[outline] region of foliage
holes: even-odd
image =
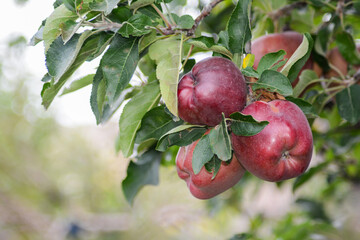
[[[217,127],[190,125],[179,120],[177,113],[177,84],[181,76],[192,67],[198,52],[229,58],[239,66],[248,80],[248,85],[252,92],[263,91],[274,92],[299,105],[309,119],[312,126],[316,153],[322,160],[293,182],[293,191],[312,186],[308,182],[317,177],[326,177],[327,183],[320,197],[335,194],[336,184],[343,183],[358,184],[360,180],[359,123],[360,118],[359,99],[360,94],[359,73],[356,68],[360,61],[359,53],[356,48],[356,40],[360,38],[359,15],[359,1],[270,1],[237,1],[234,6],[232,1],[212,1],[197,17],[173,11],[169,6],[179,6],[181,1],[151,1],[87,0],[83,1],[59,0],[54,4],[54,11],[41,26],[33,44],[44,40],[47,70],[42,93],[43,105],[48,108],[56,96],[71,78],[72,74],[86,61],[100,60],[97,71],[84,77],[81,82],[74,82],[71,92],[92,84],[90,103],[98,124],[104,123],[121,108],[122,112],[119,122],[118,150],[134,160],[128,167],[128,177],[122,183],[126,198],[131,202],[143,185],[158,183],[158,173],[163,157],[171,151],[171,146],[183,146],[200,139],[194,153],[199,161],[194,163],[194,169],[197,173],[201,167],[215,159],[226,161],[232,156],[229,132],[245,136],[256,134],[266,126],[267,122],[257,122],[252,117],[235,113],[229,118],[225,118]],[[304,34],[303,42],[285,65],[284,52],[270,53],[262,58],[257,69],[252,68],[250,42],[254,39],[267,33],[281,32],[287,30],[293,30]],[[294,239],[302,234],[299,239],[311,239],[312,232],[334,230],[330,218],[323,211],[316,216],[306,216],[312,220],[293,227],[298,217],[290,213],[281,225],[289,228],[277,227],[274,234],[285,239]],[[338,71],[327,59],[327,53],[336,46],[348,64],[348,74],[328,78],[325,73],[332,69]],[[302,67],[310,57],[321,67],[322,77],[310,69],[301,73],[299,84],[294,88],[290,85],[297,77]],[[298,200],[299,205],[321,209],[316,200]],[[232,239],[246,239],[256,235],[255,232],[236,236]],[[149,154],[153,157],[152,161],[141,163]],[[251,78],[257,78],[257,82],[250,82]],[[323,128],[319,123],[325,123],[327,127]],[[216,18],[216,22],[210,22],[211,18]],[[139,77],[141,84],[134,80]],[[281,72],[276,70],[283,65]],[[210,129],[208,136],[203,134]],[[251,98],[258,98],[255,93]],[[322,222],[317,223],[319,216]]]

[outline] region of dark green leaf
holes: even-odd
[[[165,108],[163,105],[154,108],[150,110],[150,111],[146,113],[141,121],[141,126],[137,133],[135,141],[136,143],[140,143],[149,139],[154,139],[159,140],[161,136],[162,136],[169,131],[174,128],[184,123],[180,121],[175,122],[169,114],[165,112]]]
[[[278,50],[280,51],[276,52],[269,53],[265,55],[261,58],[257,68],[257,72],[261,75],[261,73],[265,70],[269,69],[277,63],[283,59],[286,54],[287,53],[283,50]]]
[[[265,70],[261,75],[259,80],[252,85],[252,88],[254,91],[258,89],[264,89],[268,90],[272,92],[276,92],[282,95],[286,96],[291,95],[293,94],[293,90],[290,82],[289,79],[282,74],[276,71],[272,70]]]
[[[204,165],[205,168],[209,173],[213,173],[212,180],[215,178],[221,166],[222,162],[216,155],[214,155],[211,160]]]
[[[232,151],[230,137],[227,130],[226,120],[225,119],[224,115],[223,113],[223,118],[220,124],[218,125],[210,131],[209,135],[210,145],[213,153],[217,155],[220,160],[225,161],[229,160],[232,156]]]
[[[132,36],[141,36],[149,33],[153,30],[148,26],[152,26],[154,25],[150,17],[140,13],[137,13],[125,22],[124,22],[122,27],[119,29],[118,33],[127,38],[131,35]]]
[[[288,96],[287,98],[286,96],[286,100],[290,101],[296,104],[303,112],[306,116],[310,118],[314,118],[318,116],[317,115],[312,105],[308,102],[302,99],[298,98],[296,98]]]
[[[341,117],[348,121],[352,124],[356,124],[360,119],[360,85],[355,84],[350,87],[347,88],[340,92],[336,95],[336,101],[338,108],[339,113]]]
[[[257,134],[263,130],[269,123],[268,121],[260,121],[262,122],[257,121],[250,115],[245,115],[239,112],[237,112],[230,115],[231,121],[231,129],[234,134],[240,136],[252,136]]]
[[[144,185],[157,185],[159,182],[159,169],[161,157],[161,153],[154,150],[150,150],[139,157],[135,163],[131,161],[127,169],[127,174],[126,178],[122,181],[122,188],[126,199],[131,205],[136,195]]]
[[[120,105],[124,97],[123,91],[127,86],[132,77],[137,65],[139,57],[138,50],[138,38],[124,38],[119,35],[115,35],[108,49],[102,58],[101,62],[95,77],[90,101],[92,109],[96,117],[98,124],[107,121],[117,109]]]
[[[201,36],[202,37],[193,38],[188,40],[187,43],[188,43],[195,46],[196,47],[201,48],[205,50],[212,51],[222,54],[230,58],[232,58],[232,53],[223,46],[219,45],[216,45],[213,38],[209,37]]]
[[[248,77],[260,78],[258,77],[260,76],[259,73],[252,67],[247,67],[241,70],[241,71],[243,74],[244,75]]]
[[[195,174],[198,174],[204,165],[210,161],[213,158],[214,154],[210,145],[210,142],[209,135],[204,135],[199,141],[196,146],[193,152],[192,163],[192,167]]]
[[[140,127],[141,121],[145,114],[149,111],[156,106],[160,98],[160,91],[158,82],[152,82],[144,86],[139,93],[132,98],[125,106],[121,115],[119,125],[120,136],[119,142],[120,148],[122,152],[125,157],[129,157],[133,153],[133,149],[136,135],[136,133]]]
[[[302,198],[300,198],[296,200],[296,203],[302,207],[305,211],[312,219],[325,221],[326,222],[330,222],[330,220],[325,211],[324,206],[322,202],[318,202],[313,200]]]
[[[180,125],[162,136],[159,140],[157,145],[156,150],[160,151],[164,151],[169,147],[174,145],[181,146],[186,146],[197,140],[203,136],[206,131],[206,129],[205,128],[194,125]]]
[[[360,54],[357,50],[355,42],[353,37],[350,33],[343,31],[343,32],[336,34],[336,42],[340,52],[346,61],[352,64],[360,64]]]
[[[250,20],[249,14],[251,2],[252,1],[246,0],[242,1],[238,1],[238,2],[228,22],[227,26],[227,30],[229,38],[229,48],[232,53],[240,53],[240,54],[244,53],[245,44],[251,39]]]

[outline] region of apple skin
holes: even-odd
[[[180,148],[176,158],[176,163],[178,176],[182,179],[185,180],[190,191],[193,196],[199,199],[209,199],[225,191],[233,186],[241,179],[245,172],[244,168],[241,165],[234,155],[230,163],[229,164],[222,162],[219,170],[217,174],[213,180],[212,179],[213,174],[207,171],[204,166],[197,175],[194,174],[192,166],[192,160],[193,152],[198,141],[197,141],[189,145]]]
[[[293,103],[285,100],[275,100],[268,102],[256,101],[246,107],[241,113],[251,115],[258,121],[268,121],[269,123],[261,132],[253,136],[238,136],[233,133],[231,135],[232,144],[235,155],[245,169],[254,175],[264,180],[275,182],[299,176],[306,170],[312,157],[313,143],[312,133],[308,121],[300,108]]]
[[[345,59],[344,59],[339,50],[337,47],[336,47],[331,50],[330,51],[327,56],[329,63],[333,65],[345,76],[348,74],[348,65],[349,65]],[[339,77],[339,74],[334,70],[332,69],[325,74],[326,78],[337,77]],[[357,70],[360,69],[360,65],[356,65],[355,67]],[[360,44],[357,45],[357,50],[360,51]]]
[[[231,113],[243,110],[246,103],[247,92],[247,88],[244,77],[236,65],[231,61],[225,58],[219,57],[209,57],[195,64],[191,71],[183,76],[178,85],[178,109],[179,117],[188,123],[212,126],[219,124],[222,118],[222,111],[227,118]]]
[[[303,38],[303,35],[297,32],[289,31],[287,32],[270,34],[262,36],[254,40],[251,47],[251,53],[255,55],[255,60],[253,66],[256,70],[261,58],[265,55],[271,52],[276,52],[280,50],[285,50],[286,52],[285,58],[289,59],[299,46],[302,42]],[[313,62],[310,56],[298,75],[300,76],[301,72],[306,69],[313,69]],[[293,88],[298,82],[300,77],[298,77],[292,82]],[[277,70],[279,71],[283,68],[281,67]]]

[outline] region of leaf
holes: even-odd
[[[293,90],[293,96],[295,97],[299,97],[303,92],[310,84],[314,83],[314,81],[318,79],[318,77],[316,73],[313,71],[308,69],[303,71],[302,72],[299,78],[299,82],[296,85]]]
[[[100,11],[105,13],[105,15],[107,15],[111,13],[111,12],[117,5],[120,1],[121,0],[103,0],[99,1],[97,0],[93,0],[93,2],[89,4],[90,9],[94,11]]]
[[[71,20],[75,21],[78,17],[76,13],[69,10],[62,4],[54,10],[54,11],[46,20],[46,22],[43,31],[43,38],[45,46],[45,53],[49,49],[51,44],[61,33],[61,25],[65,23],[66,21]]]
[[[87,59],[90,55],[94,53],[97,47],[98,37],[99,36],[92,36],[87,39],[84,43],[72,64],[62,76],[55,84],[53,80],[52,80],[46,89],[44,89],[42,96],[42,105],[47,109],[50,105],[57,94],[68,79]]]
[[[140,54],[142,52],[148,47],[155,42],[161,38],[157,36],[156,30],[152,30],[151,32],[141,37],[139,44],[139,50]]]
[[[130,162],[127,170],[127,174],[126,178],[122,181],[122,187],[124,195],[127,201],[131,204],[137,194],[141,189],[143,187],[147,185],[157,185],[159,182],[159,172],[160,162],[162,154],[152,149],[146,152],[139,157],[136,162]]]
[[[61,25],[61,34],[64,44],[65,44],[74,36],[76,32],[80,27],[84,20],[77,22],[73,20],[69,20],[62,24]]]
[[[134,96],[125,106],[121,115],[119,124],[120,134],[119,145],[124,157],[128,157],[132,154],[136,135],[136,133],[140,127],[141,121],[145,114],[151,109],[156,106],[160,98],[159,85],[157,82],[152,82],[144,86],[139,93]]]
[[[232,53],[240,53],[240,54],[244,53],[245,44],[251,39],[250,19],[249,14],[251,3],[252,2],[248,0],[239,1],[238,2],[227,24],[227,29],[229,40],[229,48]]]
[[[292,189],[294,193],[300,186],[301,186],[307,182],[318,173],[324,169],[328,164],[328,162],[325,162],[311,168],[303,174],[296,178],[295,182],[294,183]]]
[[[286,96],[286,100],[290,101],[296,104],[303,112],[308,118],[313,118],[317,117],[317,115],[314,108],[313,107],[310,103],[302,99],[298,98],[296,98],[288,96],[287,98]]]
[[[257,134],[263,130],[269,123],[268,121],[260,121],[260,122],[256,120],[250,115],[245,115],[239,112],[235,112],[230,115],[231,121],[231,129],[234,134],[240,136],[252,136]]]
[[[92,109],[96,117],[98,124],[107,121],[118,108],[126,95],[123,91],[128,85],[132,77],[138,63],[139,58],[138,49],[138,38],[124,38],[119,35],[115,35],[108,49],[102,57],[97,73],[95,77],[90,100]]]
[[[178,116],[178,107],[177,92],[179,77],[180,70],[182,57],[182,41],[175,38],[167,38],[169,39],[160,40],[151,45],[149,49],[149,56],[157,62],[156,75],[160,82],[160,88],[162,97],[166,105],[169,110],[174,116]]]
[[[355,84],[350,87],[346,88],[340,92],[336,95],[336,101],[338,108],[339,113],[342,118],[348,121],[352,124],[356,124],[360,119],[360,85]]]
[[[71,67],[77,57],[79,52],[83,45],[85,41],[92,33],[91,31],[87,31],[82,34],[78,34],[74,35],[72,39],[65,45],[63,41],[60,37],[55,40],[51,45],[51,46],[46,53],[46,65],[49,73],[53,78],[55,85],[59,80]]]
[[[265,70],[261,75],[259,80],[252,85],[252,88],[254,91],[258,89],[264,89],[268,90],[272,92],[277,92],[282,95],[286,96],[288,95],[292,95],[293,93],[292,87],[290,82],[289,79],[282,74],[276,71],[272,70]]]
[[[290,58],[280,72],[289,78],[288,79],[292,82],[296,79],[300,71],[305,64],[309,57],[310,57],[314,43],[313,39],[309,33],[305,33],[302,42],[297,49]]]
[[[135,8],[135,10],[142,7],[153,4],[156,1],[154,0],[140,0],[136,1],[132,1],[129,7],[130,7],[130,9],[134,10]]]
[[[283,50],[278,50],[280,51],[276,52],[269,53],[263,56],[260,60],[257,68],[257,72],[261,75],[261,73],[265,70],[269,69],[277,63],[283,59],[286,54],[287,53]],[[278,68],[274,69],[275,70]]]
[[[217,155],[221,161],[226,161],[232,158],[232,151],[230,137],[227,130],[226,122],[224,114],[221,116],[223,117],[221,123],[211,130],[209,134],[210,145],[213,153]]]
[[[178,126],[183,124],[183,121],[179,121],[175,122],[170,115],[165,112],[165,108],[163,105],[154,108],[145,114],[141,122],[141,126],[137,133],[135,140],[136,143],[140,143],[145,141],[149,139],[154,139],[158,140],[166,133],[172,129]]]
[[[224,55],[230,58],[230,59],[233,57],[231,52],[225,48],[226,47],[220,45],[216,45],[213,38],[209,37],[201,36],[201,37],[189,39],[189,40],[186,42],[190,44],[208,51],[213,51]]]
[[[259,77],[260,75],[258,73],[253,67],[247,67],[242,69],[241,70],[242,74],[248,77],[260,78]]]
[[[210,140],[209,135],[204,135],[199,141],[196,145],[193,152],[192,161],[192,167],[195,174],[198,174],[204,165],[210,161],[213,158],[214,154],[210,145]]]
[[[61,96],[66,94],[74,92],[78,90],[91,84],[92,84],[95,74],[90,74],[86,76],[72,82],[70,86],[66,88],[62,91]]]
[[[181,146],[186,146],[197,140],[203,136],[206,131],[206,129],[200,126],[196,125],[181,125],[177,127],[176,127],[165,134],[160,138],[157,144],[156,149],[156,150],[160,151],[164,151],[169,147],[174,145]]]
[[[243,62],[242,67],[243,69],[248,67],[252,67],[254,63],[255,59],[255,55],[253,54],[247,54],[244,59]]]
[[[150,17],[140,13],[137,13],[125,22],[123,22],[123,26],[119,29],[118,33],[127,38],[131,35],[132,36],[141,36],[149,33],[153,30],[148,26],[152,26],[154,25]]]
[[[211,180],[215,179],[216,176],[221,166],[222,162],[216,155],[214,155],[211,160],[204,165],[207,172],[208,171],[209,173],[213,173]]]
[[[350,63],[355,65],[360,64],[360,54],[357,50],[356,44],[353,37],[350,33],[344,31],[337,34],[336,35],[336,43],[342,56],[343,56],[346,61]]]
[[[180,20],[176,21],[177,26],[182,29],[191,29],[195,23],[194,19],[189,15],[183,15],[178,19]]]

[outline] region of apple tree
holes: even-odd
[[[280,188],[285,180],[293,185],[293,191],[308,187],[311,179],[322,176],[327,182],[321,197],[331,196],[341,183],[358,184],[360,180],[360,47],[357,42],[360,37],[360,1],[334,1],[318,0],[296,1],[287,0],[243,1],[220,0],[206,1],[166,0],[55,0],[53,12],[42,23],[32,40],[32,45],[43,41],[47,71],[42,80],[42,105],[47,109],[59,94],[69,94],[91,84],[90,106],[98,124],[104,124],[116,113],[121,111],[116,149],[124,156],[131,159],[122,188],[127,200],[131,203],[144,185],[159,183],[158,172],[161,166],[177,167],[179,177],[185,179],[192,193],[200,190],[202,198],[210,198],[230,188],[240,180],[245,182],[254,175],[264,180],[276,182]],[[75,71],[88,61],[98,62],[96,70],[79,79],[72,78]],[[319,210],[318,202],[300,198],[298,202]],[[285,234],[287,230],[278,228],[278,234]],[[313,164],[309,163],[314,157],[321,159]],[[246,239],[246,233],[233,239]],[[201,184],[196,186],[195,179],[200,177]],[[329,220],[319,213],[325,224]],[[235,168],[238,174],[229,174]],[[236,162],[238,167],[231,168]]]

